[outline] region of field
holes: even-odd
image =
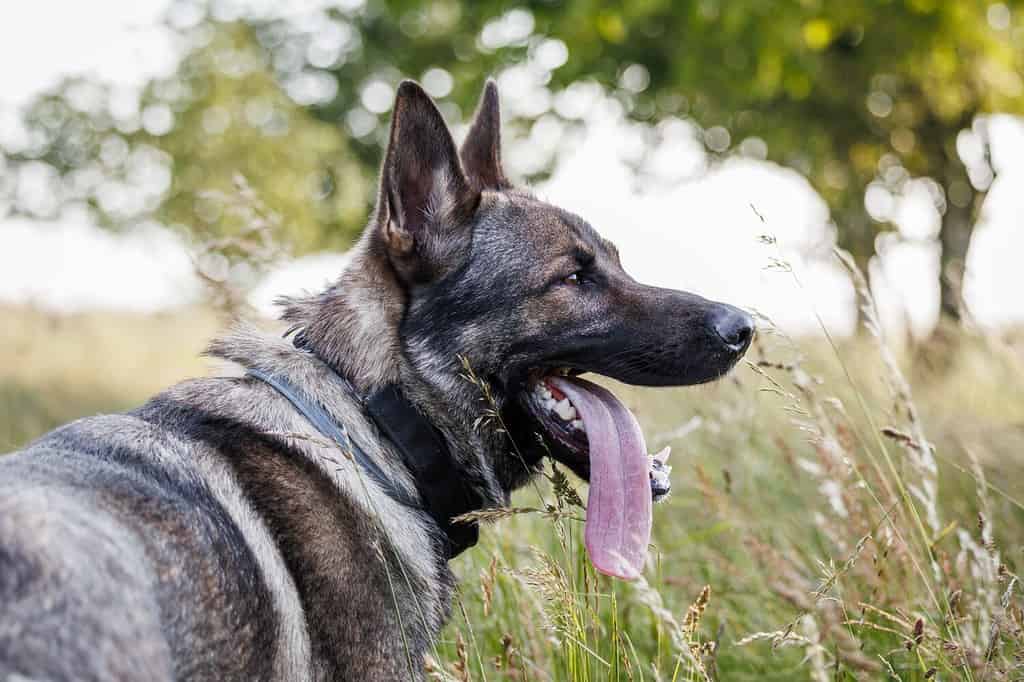
[[[515,496],[514,509],[492,514],[478,546],[453,562],[461,584],[450,624],[427,664],[432,678],[462,680],[665,680],[1024,679],[1020,573],[1024,551],[1024,346],[946,328],[929,346],[891,354],[871,333],[834,346],[823,339],[793,341],[769,330],[761,334],[746,363],[717,385],[687,389],[618,389],[643,424],[650,451],[672,444],[673,495],[655,509],[653,566],[641,585],[595,577],[582,552],[580,515],[561,472],[552,472]],[[99,313],[58,318],[25,308],[0,308],[0,452],[16,448],[50,428],[78,416],[128,408],[169,383],[210,371],[197,354],[221,323],[209,310],[190,309],[151,317]]]

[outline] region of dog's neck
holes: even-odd
[[[508,446],[507,439],[494,424],[491,428],[474,428],[480,416],[491,407],[481,403],[481,389],[463,376],[456,352],[443,360],[443,366],[420,367],[404,353],[399,335],[407,295],[377,243],[366,235],[352,251],[351,260],[337,283],[318,295],[285,300],[283,319],[294,327],[299,345],[315,354],[350,382],[359,394],[368,396],[389,386],[398,386],[404,395],[442,434],[461,472],[477,488],[484,508],[507,504],[511,490],[517,482],[500,480],[492,465],[492,453]]]
[[[367,394],[382,387],[399,382],[401,351],[398,332],[406,295],[390,268],[382,260],[386,258],[378,244],[365,236],[351,251],[349,263],[336,283],[321,293],[309,296],[282,299],[283,310],[282,319],[295,327],[303,345],[348,379],[360,393]]]
[[[478,537],[478,523],[456,521],[457,517],[482,508],[482,501],[472,481],[451,473],[458,467],[443,437],[425,415],[409,402],[399,387],[393,384],[368,396],[354,396],[364,412],[391,444],[406,473],[411,477],[420,500],[414,499],[381,468],[351,436],[344,421],[340,421],[286,378],[252,367],[247,370],[248,376],[266,383],[286,399],[326,438],[348,452],[349,456],[380,489],[395,501],[407,507],[423,511],[434,519],[446,539],[444,552],[449,559],[476,544]],[[354,390],[348,382],[342,379],[351,394]]]

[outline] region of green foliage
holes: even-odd
[[[85,108],[76,105],[83,82],[69,82],[36,102],[27,119],[40,136],[28,151],[10,155],[16,163],[39,159],[57,168],[69,186],[85,182],[78,169],[98,167],[114,177],[127,171],[118,166],[118,137],[172,171],[170,183],[127,214],[107,189],[84,194],[112,224],[147,214],[203,232],[232,232],[232,222],[201,196],[204,189],[227,189],[233,172],[242,172],[283,221],[300,250],[352,240],[373,200],[377,165],[386,133],[390,90],[402,76],[425,80],[451,122],[466,120],[485,77],[528,62],[543,86],[535,107],[506,122],[510,131],[521,134],[539,117],[557,114],[551,99],[580,81],[598,82],[637,120],[655,122],[666,117],[690,117],[706,129],[711,152],[763,155],[806,173],[832,207],[841,242],[861,263],[873,253],[875,236],[884,226],[871,220],[864,209],[864,187],[876,180],[895,190],[910,176],[931,176],[944,191],[937,199],[946,215],[943,237],[947,261],[962,259],[977,206],[990,178],[969,178],[955,148],[957,134],[984,112],[1024,113],[1024,25],[1019,1],[989,3],[978,0],[803,0],[799,2],[631,0],[612,4],[590,0],[546,0],[459,2],[455,0],[348,2],[297,19],[241,15],[229,4],[213,0],[200,22],[182,20],[187,3],[173,4],[169,20],[181,36],[187,53],[177,74],[147,87],[142,99],[157,132],[115,119],[104,104]],[[164,106],[174,115],[167,131],[160,122]]]
[[[835,210],[842,241],[862,257],[873,250],[873,229],[862,207],[864,186],[888,167],[903,166],[911,175],[935,177],[961,206],[971,205],[973,190],[953,147],[957,133],[984,111],[1024,112],[1024,29],[1018,8],[988,2],[916,0],[811,0],[804,2],[632,2],[602,13],[594,2],[570,2],[569,9],[540,11],[539,29],[564,37],[570,47],[571,61],[556,75],[566,81],[596,75],[611,87],[625,64],[643,64],[649,74],[650,85],[635,96],[634,113],[652,118],[677,113],[693,116],[705,126],[724,125],[735,141],[754,136],[766,141],[769,157],[805,172]]]
[[[221,23],[207,33],[193,36],[194,45],[172,77],[151,82],[141,95],[137,110],[119,111],[110,89],[82,79],[72,79],[34,104],[25,120],[35,137],[31,148],[13,156],[24,164],[37,159],[54,167],[64,180],[52,188],[63,202],[84,201],[109,225],[117,227],[152,217],[198,236],[239,234],[245,227],[219,196],[236,192],[234,179],[239,173],[280,217],[284,237],[300,251],[315,247],[347,245],[361,229],[366,217],[364,206],[371,191],[367,174],[348,148],[347,139],[330,124],[320,120],[288,98],[266,67],[266,56],[255,41],[251,26]]]
[[[140,131],[133,138],[162,150],[173,160],[171,188],[157,215],[166,222],[186,225],[200,233],[237,234],[243,227],[216,197],[216,193],[234,193],[233,176],[241,172],[258,197],[280,215],[290,241],[300,251],[327,245],[346,246],[365,224],[364,204],[371,193],[370,179],[349,149],[347,139],[329,123],[318,119],[289,99],[267,71],[265,58],[248,26],[236,23],[219,26],[205,45],[189,54],[173,79],[152,84],[143,97],[151,106],[171,108],[176,120],[168,134],[156,135]]]
[[[916,403],[905,390],[889,392],[900,376],[866,337],[834,350],[812,340],[797,347],[763,334],[746,367],[709,387],[676,389],[614,387],[640,418],[650,449],[672,443],[673,495],[654,510],[652,565],[643,584],[597,576],[584,555],[581,515],[565,479],[553,472],[514,496],[515,511],[492,510],[478,545],[451,563],[460,582],[451,620],[432,653],[432,680],[552,680],[557,682],[724,680],[882,679],[889,667],[903,680],[1020,680],[1024,650],[1024,599],[1020,582],[1024,533],[1024,485],[1020,476],[1024,447],[1024,348],[965,336],[945,358],[952,367],[934,374],[921,359],[907,363]],[[105,313],[55,319],[29,310],[5,309],[0,338],[0,452],[5,452],[76,416],[129,408],[175,380],[204,373],[197,354],[217,325],[215,316],[193,310],[152,317]],[[922,467],[914,449],[922,423],[938,461],[935,472]],[[939,530],[922,537],[913,516],[935,507]],[[897,466],[878,475],[872,463],[887,450]],[[891,434],[882,441],[871,420]],[[899,486],[911,489],[911,499],[900,499]],[[480,428],[501,427],[489,419]]]

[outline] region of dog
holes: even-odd
[[[581,218],[511,185],[501,166],[498,89],[488,81],[464,143],[458,149],[437,108],[419,85],[407,80],[397,90],[375,210],[338,281],[321,293],[281,300],[288,335],[275,338],[241,326],[212,342],[207,354],[238,366],[239,372],[178,383],[128,414],[86,417],[47,434],[22,451],[0,458],[0,680],[422,680],[425,653],[448,617],[454,582],[447,560],[476,543],[478,529],[453,517],[508,504],[511,492],[536,475],[549,455],[589,482],[586,547],[598,571],[629,579],[643,569],[650,518],[652,467],[635,419],[609,391],[578,376],[587,372],[646,387],[709,382],[726,374],[746,352],[755,330],[750,315],[689,293],[641,285],[623,271],[616,248]],[[502,428],[479,423],[485,410]]]

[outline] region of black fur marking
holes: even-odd
[[[143,418],[172,422],[188,434],[223,454],[235,472],[246,495],[270,529],[296,583],[305,612],[314,658],[325,663],[324,679],[354,680],[363,679],[383,680],[412,678],[403,644],[392,639],[404,629],[412,662],[419,666],[431,637],[414,613],[397,613],[390,595],[395,589],[397,603],[413,604],[422,585],[407,586],[390,546],[380,535],[379,528],[356,503],[340,493],[318,465],[280,439],[257,431],[252,425],[168,399],[157,399],[139,413]],[[387,564],[387,571],[381,570],[382,557]]]
[[[268,592],[243,536],[203,482],[184,473],[188,469],[159,463],[146,452],[114,447],[97,434],[85,430],[90,419],[61,429],[36,442],[27,453],[0,461],[0,483],[17,483],[18,489],[2,492],[8,499],[37,490],[60,499],[65,515],[46,521],[46,535],[22,543],[20,555],[0,556],[0,565],[18,577],[9,582],[0,580],[0,598],[8,608],[32,613],[15,642],[7,642],[0,628],[0,672],[6,663],[32,677],[49,675],[54,679],[209,679],[246,680],[264,677],[272,670],[278,626]],[[80,657],[43,655],[52,647],[75,647],[89,646]],[[170,458],[176,449],[155,430],[151,435]],[[56,567],[88,557],[89,568],[69,565],[66,574]],[[37,598],[48,593],[59,601],[41,609]],[[74,672],[45,666],[59,666],[74,660]],[[120,612],[117,626],[102,620]],[[13,514],[27,513],[14,506]],[[102,646],[114,648],[103,655]]]

